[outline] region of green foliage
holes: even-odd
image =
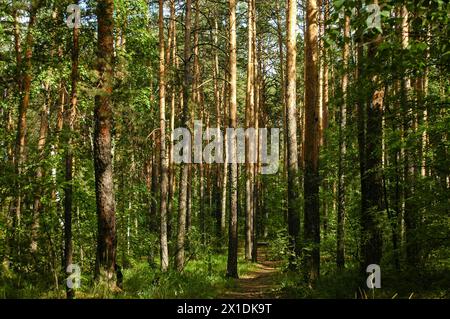
[[[188,298],[213,298],[231,282],[225,278],[226,260],[225,256],[214,255],[211,258],[212,267],[208,266],[207,261],[191,261],[186,269],[181,273],[172,271],[168,273],[164,274],[159,271],[152,270],[147,263],[143,263],[135,265],[129,270],[125,271],[124,293],[119,297],[130,298],[157,298],[166,299],[177,298],[181,299]],[[213,274],[208,269],[214,269]]]
[[[19,109],[23,96],[18,87],[23,71],[16,63],[11,2],[0,4],[0,262],[0,298],[65,298],[65,273],[63,268],[65,159],[68,137],[73,139],[74,168],[73,185],[73,261],[82,268],[82,286],[76,298],[214,298],[236,285],[235,281],[226,278],[226,240],[215,236],[215,185],[203,199],[205,218],[201,221],[198,167],[194,166],[191,180],[191,227],[187,236],[186,267],[182,273],[159,271],[159,228],[151,229],[150,225],[159,225],[159,188],[152,190],[149,166],[157,167],[159,112],[157,3],[145,0],[115,0],[115,48],[113,104],[113,148],[116,215],[117,261],[124,273],[123,292],[111,292],[103,285],[94,282],[97,222],[93,148],[94,99],[97,92],[96,45],[97,24],[95,14],[96,1],[82,1],[77,115],[74,131],[69,133],[65,122],[61,131],[58,124],[67,113],[70,90],[72,32],[65,24],[67,1],[46,0],[39,9],[33,34],[30,105],[27,113],[26,160],[23,167],[16,167],[9,153],[16,145]],[[382,29],[368,31],[366,23],[369,13],[356,1],[330,1],[329,21],[325,21],[326,33],[320,35],[320,48],[326,47],[330,75],[329,124],[320,156],[321,278],[313,289],[305,285],[301,274],[285,271],[289,256],[287,229],[287,184],[284,165],[284,146],[280,151],[280,166],[277,174],[260,177],[259,209],[256,217],[257,241],[268,246],[268,260],[280,262],[282,273],[276,277],[276,293],[281,297],[310,298],[354,298],[366,279],[359,277],[360,247],[366,237],[361,231],[361,191],[357,103],[367,107],[374,88],[385,88],[383,122],[383,164],[378,173],[383,176],[383,211],[374,211],[381,226],[383,239],[382,290],[365,293],[366,298],[448,298],[450,259],[450,155],[450,99],[449,3],[445,1],[385,1],[381,11]],[[282,128],[284,107],[281,71],[285,72],[285,61],[280,61],[279,39],[283,50],[285,39],[285,3],[278,1],[257,1],[257,30],[261,95],[260,126]],[[203,107],[191,106],[194,120],[202,113],[215,127],[216,119],[212,57],[217,49],[219,56],[219,86],[226,85],[228,72],[227,5],[225,1],[202,1],[198,31]],[[343,132],[347,148],[343,161],[345,176],[345,271],[336,270],[337,202],[340,108],[343,103],[342,76],[347,72],[350,80],[347,105],[347,125]],[[167,62],[167,109],[175,88],[175,126],[180,126],[180,96],[183,80],[184,6],[177,2],[177,64]],[[246,3],[240,0],[238,7],[238,121],[241,127],[245,117],[247,50]],[[411,206],[419,221],[411,236],[419,247],[420,262],[412,268],[407,264],[404,213],[406,203]],[[304,35],[301,27],[298,32],[297,85],[299,118],[299,142],[303,127],[304,65]],[[176,246],[179,169],[174,165],[175,191],[171,199],[169,250],[172,269]],[[38,194],[42,209],[39,218],[38,253],[32,254],[30,247],[30,229],[33,222],[34,204]],[[239,184],[239,238],[245,229],[245,173],[241,165]],[[49,130],[43,155],[38,153],[41,110],[44,103],[48,106]],[[409,9],[409,45],[402,48],[398,12],[402,4]],[[27,1],[14,1],[20,5],[21,58],[25,58],[25,42],[28,25]],[[352,50],[348,70],[344,69],[341,49],[347,40]],[[23,207],[20,226],[14,216],[15,200],[21,191]],[[372,56],[367,55],[373,36],[382,34],[382,41]],[[351,39],[343,38],[344,13],[351,18]],[[216,182],[215,166],[210,166],[204,181],[208,187]],[[239,271],[242,276],[256,267],[239,259]],[[219,22],[219,44],[212,45],[214,18]],[[428,92],[419,92],[417,80],[427,74]],[[227,93],[220,93],[221,108],[226,108]],[[398,247],[394,251],[393,234],[398,236]],[[36,178],[37,168],[42,168],[43,178]],[[411,87],[402,93],[405,78]],[[299,25],[304,24],[304,14],[299,12]],[[356,58],[358,48],[363,49],[360,61]],[[281,30],[276,29],[280,13]],[[205,234],[200,233],[202,222],[205,226]],[[222,118],[222,127],[228,123]]]

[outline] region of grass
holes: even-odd
[[[447,271],[431,270],[425,271],[421,273],[398,272],[388,269],[382,273],[381,289],[368,290],[365,285],[365,278],[360,278],[354,275],[358,273],[358,269],[347,269],[341,272],[332,272],[321,276],[313,289],[304,283],[302,276],[298,273],[294,273],[287,271],[280,273],[277,281],[281,284],[276,293],[284,298],[317,299],[351,299],[355,298],[372,299],[437,299],[450,297],[450,276]]]
[[[101,284],[95,284],[89,274],[83,274],[81,281],[81,287],[76,292],[76,298],[80,299],[91,298],[136,299],[212,299],[220,295],[226,290],[234,287],[234,280],[226,277],[227,256],[222,254],[210,254],[207,258],[191,259],[186,266],[185,270],[181,273],[172,270],[163,274],[158,268],[151,267],[147,261],[132,261],[130,267],[123,270],[123,288],[121,292],[112,293]],[[60,289],[47,289],[43,283],[37,282],[18,287],[3,281],[0,285],[0,298],[65,298],[65,287],[61,284]],[[244,275],[253,270],[253,265],[239,257],[238,270],[240,275]]]
[[[156,267],[151,267],[146,260],[132,261],[129,268],[123,270],[124,281],[122,291],[114,293],[109,292],[104,286],[95,284],[92,278],[92,274],[83,273],[81,288],[76,291],[76,298],[153,299],[211,299],[223,296],[225,291],[236,288],[235,280],[225,277],[226,272],[227,254],[211,253],[199,255],[203,258],[191,259],[182,273],[171,271],[163,273]],[[323,298],[352,299],[356,297],[360,287],[365,287],[365,278],[358,277],[357,266],[349,264],[348,268],[341,272],[336,272],[334,262],[326,261],[321,264],[321,276],[313,289],[304,283],[300,271],[296,272],[288,271],[285,267],[281,272],[274,274],[274,295],[280,298]],[[372,291],[365,289],[362,298],[383,298],[387,299],[396,298],[400,299],[415,298],[450,298],[450,274],[445,267],[424,269],[420,272],[406,271],[399,272],[382,266],[382,288]],[[32,278],[23,278],[14,273],[4,271],[0,276],[0,298],[65,298],[65,291],[61,277],[59,289],[49,288],[49,285],[31,274]],[[244,276],[256,270],[256,266],[240,257],[238,264],[239,275]]]
[[[182,273],[171,271],[164,274],[159,271],[155,271],[149,268],[146,263],[140,263],[129,269],[124,272],[124,293],[118,295],[118,297],[129,298],[142,298],[171,299],[175,298],[188,299],[195,299],[202,298],[207,299],[216,297],[225,289],[232,287],[233,280],[225,277],[226,269],[227,257],[223,255],[212,255],[208,260],[191,260]],[[245,274],[251,270],[252,265],[243,260],[239,260],[239,274]]]

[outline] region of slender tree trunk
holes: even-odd
[[[253,206],[252,229],[251,237],[252,235],[251,257],[252,262],[257,262],[258,255],[257,246],[258,235],[259,235],[257,227],[257,219],[260,214],[260,200],[259,202],[260,187],[261,157],[260,159],[261,147],[259,132],[259,114],[260,104],[262,100],[261,96],[263,95],[261,88],[261,83],[262,73],[259,69],[259,65],[263,64],[259,62],[258,57],[261,56],[261,41],[259,42],[260,46],[258,48],[257,36],[257,32],[256,0],[254,2],[254,17],[253,21],[254,27],[253,26],[254,50],[253,58],[254,62],[254,80],[255,84],[254,93],[255,96],[254,101],[254,116],[253,114],[255,134],[254,158],[256,163],[252,165],[253,175]]]
[[[195,117],[195,112],[200,115],[200,120],[203,125],[205,115],[204,111],[201,84],[201,78],[199,38],[200,16],[199,0],[195,0],[194,30],[194,47],[193,82],[193,96],[192,121]],[[199,181],[198,185],[199,215],[198,222],[199,220],[199,227],[201,235],[202,243],[206,245],[206,224],[205,203],[206,199],[205,196],[206,192],[205,189],[206,169],[201,157],[198,165]],[[201,154],[202,149],[201,145],[195,145],[193,146],[198,148],[197,152]],[[191,193],[190,200],[192,201],[194,197]]]
[[[216,15],[214,18],[214,26],[213,39],[215,48],[214,49],[214,54],[213,61],[214,65],[213,69],[214,89],[214,100],[216,116],[216,128],[218,132],[221,127],[221,99],[220,95],[221,91],[219,87],[219,76],[220,70],[218,48],[217,50],[218,42],[219,28],[218,19]],[[215,191],[214,195],[216,218],[216,237],[219,244],[223,236],[222,219],[221,192],[222,190],[224,175],[221,176],[223,169],[221,165],[217,165]],[[215,14],[217,15],[217,11]]]
[[[22,51],[20,37],[20,27],[18,14],[18,10],[12,10],[13,25],[14,43],[16,62],[16,75],[17,91],[20,97],[21,96],[23,83],[21,67],[22,69]],[[6,246],[5,256],[5,265],[9,265],[9,258],[13,258],[13,254],[17,253],[15,245],[16,235],[15,229],[17,218],[17,203],[20,203],[21,199],[17,197],[10,201],[9,208],[12,216],[7,221],[8,229],[10,229],[7,239],[8,243]],[[16,153],[17,149],[17,140],[16,143],[11,143],[9,147],[8,153],[11,164],[18,174]],[[12,112],[8,112],[8,117],[9,131],[12,131],[13,125],[12,116]],[[14,179],[14,183],[19,189],[19,181]],[[16,195],[20,198],[20,192]]]
[[[280,70],[279,69],[280,75],[281,97],[282,101],[284,121],[284,127],[287,128],[287,108],[286,82],[286,78],[284,66],[285,61],[284,60],[283,42],[282,23],[282,10],[279,1],[276,1],[276,8],[277,30],[278,48],[279,52]],[[288,147],[288,137],[287,130],[285,130],[284,139],[283,149],[284,159],[284,170],[285,178],[287,181],[288,161],[288,157],[287,153]]]
[[[246,207],[245,248],[245,257],[248,261],[252,259],[253,241],[253,229],[254,207],[254,168],[253,159],[255,152],[255,144],[256,140],[252,137],[246,136],[246,202],[245,209]],[[254,58],[256,51],[255,39],[254,38],[255,33],[253,28],[255,27],[255,4],[254,0],[248,0],[248,56],[247,79],[247,90],[246,121],[246,128],[254,128],[255,91],[255,69]]]
[[[95,104],[94,156],[98,230],[96,270],[96,278],[102,280],[106,280],[109,287],[114,288],[116,285],[115,281],[116,251],[116,231],[115,210],[114,189],[113,178],[111,134],[112,118],[112,103],[111,99],[113,80],[113,67],[112,69],[114,50],[113,23],[114,4],[113,0],[99,0],[97,8],[98,26],[98,64],[99,80],[97,88],[102,94],[96,95]]]
[[[304,189],[304,239],[306,244],[304,270],[307,281],[311,284],[315,282],[319,277],[320,265],[320,240],[319,189],[319,146],[320,142],[319,129],[319,118],[318,89],[319,91],[318,82],[319,78],[318,71],[318,0],[307,0],[306,10],[307,18],[305,46],[305,151],[304,158],[305,166]]]
[[[277,25],[278,45],[280,65],[280,77],[283,112],[283,123],[284,127],[283,144],[283,155],[284,175],[285,181],[288,181],[288,146],[289,148],[288,139],[288,127],[287,118],[288,120],[287,112],[288,114],[287,105],[287,80],[286,73],[284,67],[285,62],[284,58],[283,45],[282,20],[282,15],[281,17],[282,10],[279,1],[276,2],[277,18]],[[286,206],[284,217],[285,221],[288,221],[288,210]],[[288,188],[284,198],[288,199]],[[288,203],[288,201],[285,202]]]
[[[165,79],[165,67],[164,22],[164,9],[163,0],[159,0],[159,48],[160,52],[159,67],[159,96],[160,118],[160,150],[161,182],[160,205],[160,244],[161,266],[161,270],[164,272],[168,270],[169,264],[168,248],[167,229],[167,218],[168,182],[168,160],[166,152],[166,127],[165,104],[165,90],[166,86]]]
[[[322,67],[321,70],[321,89],[320,106],[321,104],[320,113],[320,146],[327,148],[326,132],[328,128],[329,117],[328,113],[329,95],[329,76],[328,51],[325,45],[326,25],[328,18],[329,4],[328,0],[322,0],[322,25],[321,53],[322,57],[321,62]],[[325,237],[328,233],[328,201],[326,196],[322,199],[323,219],[323,233]],[[326,194],[331,191],[327,179],[323,177],[322,182],[323,192]]]
[[[256,171],[257,181],[257,191],[255,195],[255,198],[258,203],[257,206],[257,218],[259,215],[260,227],[258,235],[266,240],[268,236],[269,210],[264,203],[266,203],[265,199],[266,189],[261,175],[262,165],[262,144],[258,137],[258,162]],[[256,103],[255,119],[257,122],[254,127],[258,129],[261,127],[268,127],[264,120],[266,105],[266,85],[264,77],[264,71],[266,68],[262,47],[262,40],[259,43],[258,58],[259,56],[258,65],[259,70],[257,76],[258,77],[257,84],[257,96],[259,96],[258,100]],[[287,221],[287,217],[285,213],[283,217],[285,221]],[[255,246],[257,252],[257,243]]]
[[[427,153],[429,144],[428,127],[429,108],[430,107],[426,106],[423,111],[422,116],[422,123],[425,128],[422,134],[422,161],[421,165],[422,167],[421,174],[423,178],[429,176],[429,169],[427,159]],[[422,90],[423,98],[426,98],[428,95],[429,79],[429,75],[430,71],[428,65],[425,69],[423,76],[422,85]],[[428,48],[426,54],[427,66],[428,64],[430,59],[430,51],[429,44],[432,34],[429,26],[427,29],[426,41]],[[446,186],[444,180],[444,186]]]
[[[188,205],[187,201],[188,191],[188,187],[189,163],[182,163],[181,166],[179,197],[178,229],[177,238],[177,247],[175,264],[178,271],[183,271],[185,260],[185,246],[186,226]],[[189,100],[191,81],[191,71],[190,67],[191,51],[191,0],[186,0],[185,26],[184,57],[184,72],[183,95],[183,104],[182,125],[187,128],[189,121]]]
[[[416,267],[420,259],[417,238],[418,215],[419,215],[418,209],[414,201],[416,177],[416,154],[411,149],[404,149],[404,216],[405,236],[406,258],[406,263],[411,267]],[[408,139],[408,135],[416,131],[416,123],[415,112],[408,97],[412,88],[417,90],[414,79],[409,79],[405,76],[401,83],[401,95],[404,121],[403,128],[405,139]],[[402,26],[402,47],[405,51],[409,44],[409,34],[410,30],[408,17],[409,13],[405,5],[401,10]],[[415,31],[420,32],[417,28]]]
[[[159,227],[157,222],[158,218],[158,211],[159,175],[160,152],[159,149],[159,134],[155,140],[153,147],[152,153],[151,168],[152,166],[151,173],[151,190],[150,207],[149,211],[150,215],[150,230],[157,233]]]
[[[174,141],[173,136],[174,135],[170,134],[169,155],[169,186],[168,219],[168,235],[169,241],[172,236],[172,217],[174,209],[173,206],[174,201],[172,200],[174,196],[175,192],[175,166],[173,162],[174,156]],[[178,70],[177,44],[176,23],[175,0],[170,0],[170,6],[171,40],[170,42],[172,46],[171,49],[172,59],[171,57],[172,67],[174,70]],[[177,89],[174,78],[172,79],[171,92],[171,100],[170,123],[170,132],[174,132],[175,127],[176,105],[176,99]]]
[[[149,231],[153,234],[157,232],[157,217],[155,213],[154,215],[153,208],[154,203],[153,194],[153,189],[154,179],[156,179],[155,172],[155,154],[151,154],[149,159],[147,161],[146,167],[147,177],[146,184],[148,189],[151,196],[148,196],[148,212],[149,224],[148,222]],[[156,265],[154,260],[157,247],[150,246],[149,250],[149,254],[148,259],[149,263],[152,267]],[[130,221],[128,215],[127,220],[127,238],[130,238]]]
[[[23,93],[22,92],[23,85],[22,70],[22,50],[20,38],[20,27],[18,14],[18,10],[14,9],[12,13],[13,21],[14,46],[15,46],[16,65],[17,71],[16,80],[19,94]]]
[[[229,228],[228,259],[227,262],[227,277],[238,278],[238,269],[237,265],[238,253],[238,174],[237,151],[236,137],[234,133],[232,137],[227,137],[231,139],[230,156],[231,163],[229,168],[230,178],[229,187],[230,185],[230,205]],[[229,13],[230,33],[229,37],[230,43],[230,58],[229,62],[230,66],[230,111],[229,115],[230,127],[236,129],[237,127],[237,55],[236,32],[236,0],[229,0]]]
[[[37,7],[35,2],[32,2],[30,9],[28,28],[26,37],[25,58],[25,65],[22,67],[22,58],[18,56],[21,54],[18,22],[18,18],[15,10],[14,17],[15,23],[14,33],[15,31],[16,60],[19,71],[19,79],[21,82],[19,90],[21,94],[21,102],[19,106],[19,115],[17,125],[17,136],[15,148],[15,168],[18,179],[17,186],[17,194],[15,208],[15,214],[13,224],[14,232],[20,234],[22,211],[22,184],[21,179],[23,171],[23,167],[26,161],[26,145],[27,123],[27,112],[30,104],[32,73],[32,59],[33,37],[33,30],[36,19]],[[19,245],[20,239],[13,235],[15,243]],[[20,245],[15,248],[17,254],[20,254]]]
[[[13,131],[14,127],[12,115],[12,108],[10,107],[5,110],[4,118],[5,124],[5,128],[7,136],[10,136]],[[9,165],[13,165],[12,164],[14,160],[14,146],[12,142],[8,141],[6,145],[7,158],[8,160]],[[6,101],[10,92],[8,89],[5,89],[3,97]]]
[[[288,0],[287,5],[287,65],[286,69],[287,75],[286,94],[287,112],[286,127],[288,144],[288,212],[288,229],[290,245],[290,254],[289,267],[293,270],[296,266],[296,258],[299,253],[299,249],[300,241],[299,236],[300,228],[298,182],[298,159],[297,136],[297,121],[296,98],[296,67],[297,45],[296,37],[297,17],[297,0]]]
[[[190,182],[188,182],[187,187],[186,208],[186,231],[188,234],[191,230],[192,224],[192,201],[195,194],[193,194],[193,187],[194,185]],[[187,180],[190,181],[195,182],[194,178],[195,168],[192,164],[188,164],[188,175]],[[193,119],[192,115],[190,119]],[[191,130],[192,132],[192,127]],[[194,190],[195,192],[195,187]]]
[[[329,121],[329,113],[328,109],[329,99],[329,74],[328,51],[325,45],[325,41],[322,39],[322,61],[323,65],[322,70],[322,95],[321,126],[321,146],[326,146],[326,130],[328,129]],[[328,19],[329,13],[329,0],[323,0],[323,31],[322,36],[325,37],[327,28],[326,29],[326,24]]]
[[[37,187],[34,199],[33,210],[32,222],[31,227],[31,242],[30,249],[35,258],[38,251],[39,220],[43,209],[43,205],[41,199],[43,192],[43,186],[42,188],[44,173],[44,168],[39,164],[36,170],[36,180],[39,184]],[[40,117],[41,117],[37,149],[40,163],[44,160],[45,156],[45,149],[48,132],[48,110],[50,99],[49,87],[50,86],[46,85],[46,97],[44,102],[42,105]]]
[[[358,147],[359,163],[360,177],[361,199],[361,217],[364,211],[362,197],[367,191],[367,184],[364,178],[366,167],[365,145],[366,137],[366,124],[365,115],[366,109],[364,101],[365,97],[360,94],[356,96],[357,121],[358,131]],[[357,49],[357,66],[355,76],[355,82],[357,86],[357,90],[360,92],[364,90],[363,61],[364,54],[363,43],[364,38],[362,34],[362,30],[358,30],[356,43]],[[361,230],[361,241],[364,238],[364,234]],[[365,272],[364,266],[362,265],[361,271]],[[361,11],[358,11],[358,15],[360,15]]]
[[[349,66],[350,46],[350,17],[345,14],[344,31],[343,64],[342,91],[342,101],[340,105],[339,116],[340,114],[339,133],[339,151],[338,174],[338,193],[337,216],[337,246],[336,261],[338,269],[341,270],[345,268],[345,195],[346,189],[345,180],[346,135],[347,116],[348,94],[349,71],[348,66]]]
[[[72,242],[72,228],[73,188],[72,182],[73,176],[73,142],[71,136],[73,132],[77,105],[78,73],[79,45],[79,29],[76,25],[73,30],[72,64],[71,77],[71,86],[70,109],[67,115],[67,133],[69,137],[67,143],[67,149],[65,159],[65,182],[66,182],[64,190],[64,233],[65,247],[64,252],[65,264],[65,268],[72,264],[73,253]],[[75,291],[67,286],[66,291],[67,299],[73,299],[75,295]]]
[[[229,150],[226,144],[225,145],[224,159],[223,170],[223,176],[221,190],[221,231],[223,238],[225,238],[226,230],[227,201],[228,189],[228,172]],[[222,88],[223,96],[223,115],[224,137],[225,144],[228,139],[227,140],[228,135],[226,131],[226,127],[227,127],[226,123],[228,118],[227,110],[229,103],[229,86],[226,80]]]

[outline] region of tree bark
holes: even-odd
[[[172,218],[174,209],[173,207],[174,201],[172,200],[175,193],[175,178],[176,180],[175,171],[175,166],[173,162],[174,154],[174,140],[172,134],[170,134],[169,155],[169,191],[168,214],[168,237],[170,242],[172,235]],[[170,0],[170,15],[171,31],[170,35],[171,41],[169,41],[171,44],[171,60],[173,70],[178,70],[177,42],[176,29],[176,23],[175,0]],[[175,79],[172,79],[171,90],[171,100],[170,123],[170,132],[173,132],[175,128],[176,102],[177,87],[175,83]]]
[[[160,191],[158,190],[159,186],[159,178],[160,174],[159,167],[160,159],[159,140],[160,138],[158,134],[153,145],[152,153],[151,158],[152,156],[151,165],[152,169],[151,170],[151,194],[149,211],[150,217],[150,231],[157,233],[158,231],[158,194]]]
[[[341,270],[345,268],[345,194],[346,190],[345,179],[346,135],[347,116],[348,94],[349,71],[350,41],[350,17],[345,13],[344,32],[343,63],[342,92],[342,101],[340,105],[339,116],[340,114],[339,127],[339,151],[338,174],[338,192],[337,215],[337,244],[336,261],[338,269]]]
[[[183,270],[185,261],[185,244],[186,228],[188,205],[188,187],[189,163],[182,163],[181,168],[179,194],[178,230],[177,235],[177,248],[175,264],[176,264],[176,269],[181,272]],[[185,128],[189,128],[189,100],[191,81],[191,65],[190,61],[191,57],[191,0],[186,0],[185,25],[184,54],[184,70],[183,93],[183,105],[182,124]]]
[[[203,124],[205,115],[202,94],[201,81],[200,53],[199,40],[200,15],[199,0],[195,0],[194,31],[194,46],[193,81],[193,98],[192,121],[195,117],[194,113],[200,114],[199,118],[203,126]],[[202,243],[206,245],[206,225],[205,202],[206,201],[205,190],[206,169],[201,157],[201,161],[198,164],[199,181],[198,185],[199,215],[199,227],[201,235]],[[202,152],[202,146],[193,145],[198,148],[198,152]],[[193,201],[193,195],[192,193],[189,200]]]
[[[111,131],[112,121],[112,103],[111,98],[113,87],[113,63],[114,47],[113,26],[114,0],[99,0],[97,5],[98,33],[97,69],[99,74],[99,79],[97,88],[99,92],[95,98],[95,108],[94,115],[95,119],[94,144],[95,183],[96,193],[98,229],[97,249],[96,272],[96,278],[100,280],[105,281],[110,288],[116,288],[116,282],[115,270],[116,262],[116,227],[115,212],[114,183],[113,179]]]
[[[327,147],[326,134],[329,123],[328,115],[329,93],[329,76],[328,51],[325,45],[326,25],[328,18],[329,4],[328,0],[321,0],[322,4],[321,41],[321,71],[320,78],[321,76],[320,99],[320,147]],[[326,197],[322,199],[323,219],[322,223],[324,236],[328,235],[328,201]],[[327,179],[323,177],[322,182],[323,193],[327,194],[330,190]]]
[[[227,263],[227,277],[238,278],[238,269],[237,265],[238,253],[238,175],[237,152],[236,136],[230,136],[231,141],[230,154],[229,174],[230,200],[229,231],[228,256]],[[237,125],[237,56],[236,33],[236,0],[229,0],[229,14],[230,32],[229,36],[230,44],[229,50],[230,54],[229,60],[230,68],[230,106],[229,120],[230,127],[236,129]]]
[[[300,238],[299,237],[300,228],[298,182],[298,156],[297,133],[296,78],[296,67],[297,45],[296,37],[297,17],[297,0],[288,0],[287,5],[287,63],[286,70],[287,74],[286,83],[286,89],[287,117],[286,122],[287,126],[288,154],[288,223],[288,228],[290,248],[290,255],[289,266],[293,271],[296,267],[296,260],[299,253]]]
[[[415,155],[413,151],[405,148],[404,153],[404,217],[405,235],[406,257],[406,263],[411,267],[415,267],[419,261],[418,247],[416,237],[416,232],[418,221],[418,211],[413,199],[415,187],[416,174],[415,169]],[[414,83],[413,79],[410,79],[405,76],[401,83],[401,95],[403,116],[404,120],[403,124],[404,138],[408,140],[408,134],[415,131],[415,113],[408,100],[408,96]],[[401,12],[402,24],[402,49],[406,50],[409,44],[409,34],[410,30],[409,26],[408,11],[406,6],[402,6]]]
[[[159,0],[159,48],[160,52],[159,63],[159,96],[160,118],[160,150],[161,182],[160,205],[160,244],[161,266],[161,270],[164,272],[168,270],[169,264],[168,248],[167,227],[167,216],[168,184],[168,161],[166,151],[166,127],[165,104],[166,85],[165,80],[165,61],[164,16],[164,7],[163,0]]]
[[[259,139],[259,112],[261,101],[263,100],[262,96],[264,95],[260,85],[262,81],[263,72],[259,68],[261,64],[258,59],[262,54],[262,41],[260,41],[258,47],[257,28],[257,13],[256,0],[254,0],[253,6],[254,10],[253,26],[254,52],[253,56],[254,70],[254,96],[253,123],[255,131],[255,141],[253,149],[255,154],[254,156],[256,163],[252,165],[253,177],[253,193],[252,197],[253,205],[252,228],[251,234],[252,238],[251,253],[251,258],[252,262],[257,262],[258,255],[257,246],[258,233],[257,228],[257,219],[260,214],[259,196],[261,163],[260,157],[261,151],[261,145]]]
[[[16,60],[19,73],[19,77],[18,81],[22,81],[18,88],[21,95],[21,102],[19,106],[19,115],[17,125],[17,134],[14,159],[15,161],[15,168],[18,180],[17,183],[17,195],[16,199],[14,220],[13,221],[14,233],[20,233],[22,213],[22,184],[21,179],[23,172],[23,167],[26,161],[26,145],[27,123],[27,112],[30,104],[32,72],[33,29],[36,21],[37,7],[37,2],[33,2],[30,7],[28,27],[25,46],[25,65],[22,67],[22,62],[20,44],[18,21],[17,12],[14,11],[15,28],[14,28],[16,52]],[[19,245],[20,239],[13,236],[16,244]],[[20,253],[20,245],[14,248],[19,255]]]
[[[328,111],[329,97],[329,69],[328,56],[327,58],[328,51],[325,45],[324,39],[322,39],[322,98],[321,105],[322,103],[321,116],[321,137],[320,135],[321,142],[321,146],[326,146],[326,138],[325,134],[328,127],[329,117]],[[328,19],[329,13],[329,4],[328,0],[323,0],[323,16],[322,29],[323,27],[322,37],[325,37],[326,31],[326,24]]]
[[[214,49],[213,63],[214,63],[213,71],[214,89],[214,100],[216,116],[216,129],[219,131],[221,127],[221,90],[219,86],[219,76],[220,70],[218,48],[217,50],[218,43],[219,27],[217,13],[216,11],[214,19],[214,24],[213,39],[215,48]],[[224,233],[223,231],[222,224],[223,215],[222,212],[221,192],[223,191],[223,179],[225,179],[225,175],[222,175],[223,169],[221,165],[217,165],[215,191],[214,195],[216,219],[216,238],[218,241],[219,246]]]
[[[73,176],[73,146],[72,135],[74,128],[74,123],[76,114],[77,102],[78,76],[79,77],[78,69],[79,49],[79,30],[78,26],[74,26],[73,33],[72,61],[71,78],[71,85],[70,108],[66,119],[68,135],[66,155],[65,156],[65,181],[66,183],[64,189],[64,262],[65,268],[72,264],[73,253],[72,240],[72,228],[73,188],[72,182]],[[67,299],[73,299],[75,295],[75,291],[71,288],[67,287],[66,292]]]
[[[31,242],[30,249],[35,258],[38,251],[38,245],[39,221],[43,208],[42,204],[41,199],[43,192],[43,188],[42,186],[44,174],[44,167],[39,164],[36,170],[36,180],[38,184],[35,195],[34,199],[33,210],[32,222],[31,227]],[[37,149],[38,153],[39,161],[40,164],[44,160],[45,156],[44,152],[48,133],[48,104],[50,101],[49,91],[50,89],[48,85],[45,85],[46,95],[47,95],[43,104],[42,105],[40,117],[41,117]]]
[[[255,31],[255,4],[254,0],[248,0],[248,56],[247,79],[247,94],[246,98],[247,102],[246,109],[246,128],[254,128],[255,91],[255,61],[254,61],[256,50],[255,37],[254,39]],[[246,138],[246,199],[245,206],[246,210],[245,245],[245,257],[248,261],[252,259],[253,244],[254,194],[254,164],[252,163],[252,158],[255,153],[255,139],[251,140],[248,135]]]
[[[307,16],[306,25],[305,54],[305,143],[304,161],[305,165],[304,190],[304,241],[305,239],[304,273],[307,281],[311,284],[319,278],[320,264],[320,215],[319,208],[320,204],[319,199],[319,146],[320,142],[319,129],[319,118],[320,120],[318,97],[319,89],[318,82],[319,78],[318,71],[318,0],[307,0],[306,11]]]
[[[276,1],[276,8],[277,30],[277,35],[279,55],[279,59],[280,67],[279,65],[280,78],[281,94],[283,111],[284,121],[283,125],[287,129],[287,106],[286,83],[286,76],[284,66],[285,61],[284,60],[283,42],[282,23],[282,19],[281,15],[282,11],[279,1]],[[283,152],[284,162],[283,160],[284,168],[284,172],[286,181],[287,181],[288,163],[288,154],[287,156],[288,148],[288,137],[287,130],[285,130],[283,148]]]
[[[18,14],[18,10],[16,9],[12,11],[13,23],[14,45],[15,49],[16,63],[17,72],[16,76],[16,80],[18,88],[18,92],[21,93],[22,91],[23,84],[22,73],[22,49],[20,39],[20,27]]]
[[[221,187],[221,232],[224,239],[226,234],[226,217],[227,213],[228,177],[229,173],[228,172],[228,166],[229,152],[228,148],[225,143],[224,156],[223,172],[222,175],[223,177]],[[229,85],[227,85],[228,81],[225,82],[222,88],[223,96],[223,115],[224,137],[224,141],[227,141],[226,123],[228,118],[228,114],[227,110],[229,105]],[[227,78],[227,75],[224,76]]]

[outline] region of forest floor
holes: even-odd
[[[277,298],[277,290],[279,283],[278,276],[280,272],[281,261],[273,261],[268,259],[267,251],[267,247],[259,247],[258,249],[257,262],[249,272],[234,281],[234,285],[222,293],[218,298],[223,299],[272,299]]]

